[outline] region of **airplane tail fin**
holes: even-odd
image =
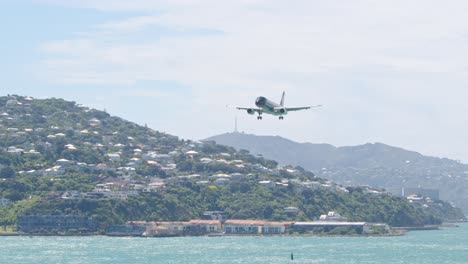
[[[280,104],[281,107],[284,107],[284,103],[285,93],[283,90],[283,92]]]

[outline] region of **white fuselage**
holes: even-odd
[[[286,115],[287,113],[286,109],[279,104],[276,103],[267,99],[266,97],[261,96],[256,99],[255,104],[258,108],[262,109],[263,112],[269,114],[273,115],[278,116]]]

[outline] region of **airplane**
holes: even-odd
[[[261,96],[256,99],[255,104],[258,108],[235,107],[239,110],[246,110],[248,114],[253,115],[258,112],[257,120],[262,120],[262,113],[270,114],[275,116],[279,116],[279,120],[283,120],[285,114],[286,116],[288,112],[293,111],[305,110],[309,109],[313,107],[320,107],[323,105],[318,105],[303,107],[284,107],[285,92],[283,92],[280,104],[274,102],[269,100],[265,97]]]

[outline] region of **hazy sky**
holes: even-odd
[[[1,95],[12,94],[28,95],[40,98],[59,97],[75,101],[183,138],[199,139],[233,130],[234,119],[237,114],[240,130],[261,135],[279,135],[299,142],[328,143],[336,145],[355,145],[370,142],[381,142],[440,157],[448,157],[468,162],[468,28],[468,1],[398,0],[362,0],[222,1],[218,0],[196,1],[168,0],[17,0],[0,2],[0,45]],[[276,117],[266,116],[260,121],[244,112],[226,108],[226,105],[253,106],[255,98],[260,95],[279,101],[282,91],[286,91],[286,106],[324,104],[324,108],[292,113],[280,122]]]

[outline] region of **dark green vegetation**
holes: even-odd
[[[21,214],[63,215],[78,215],[93,216],[102,229],[110,224],[119,224],[129,220],[184,220],[199,218],[204,211],[224,211],[229,218],[243,219],[296,220],[311,220],[330,211],[336,211],[354,221],[385,222],[395,226],[416,226],[439,223],[446,218],[457,219],[461,217],[459,211],[441,202],[433,202],[429,209],[383,193],[371,194],[367,190],[356,188],[345,189],[315,177],[313,173],[294,167],[278,168],[276,162],[252,155],[245,151],[236,151],[232,148],[216,144],[187,141],[111,116],[105,112],[91,109],[60,99],[39,100],[18,96],[0,97],[0,197],[10,199],[11,203],[0,209],[0,225],[14,225]],[[298,213],[286,213],[285,207],[298,207]],[[75,193],[78,197],[62,196],[65,192]],[[156,189],[151,189],[154,182],[160,183]],[[271,181],[264,186],[259,181]]]
[[[401,199],[387,195],[378,198],[367,195],[359,191],[354,191],[350,194],[342,194],[326,190],[305,190],[301,195],[297,195],[294,188],[288,188],[271,190],[256,184],[256,179],[242,182],[233,182],[226,186],[218,187],[212,186],[200,187],[190,182],[186,182],[171,186],[161,193],[151,194],[144,194],[124,200],[114,200],[106,199],[92,200],[86,199],[75,201],[51,201],[38,203],[27,212],[37,214],[45,212],[59,214],[63,212],[67,214],[84,214],[95,217],[102,225],[115,224],[137,219],[149,221],[165,221],[188,220],[198,218],[205,211],[225,211],[230,218],[239,219],[265,219],[281,221],[307,221],[333,210],[341,212],[352,221],[386,222],[394,226],[420,226],[426,224],[440,224],[440,219],[426,213],[422,208],[411,205]],[[285,206],[296,205],[300,211],[296,216],[285,213]]]
[[[453,203],[468,212],[468,166],[457,161],[444,158],[439,158],[424,156],[416,152],[394,147],[379,143],[345,147],[336,147],[326,144],[297,143],[278,136],[258,136],[240,133],[228,133],[209,138],[217,143],[249,151],[253,154],[260,154],[266,158],[275,160],[282,164],[290,164],[294,166],[300,166],[312,171],[319,177],[323,177],[338,183],[350,185],[368,185],[386,189],[395,193],[401,193],[401,187],[416,187],[440,189],[440,198]]]

